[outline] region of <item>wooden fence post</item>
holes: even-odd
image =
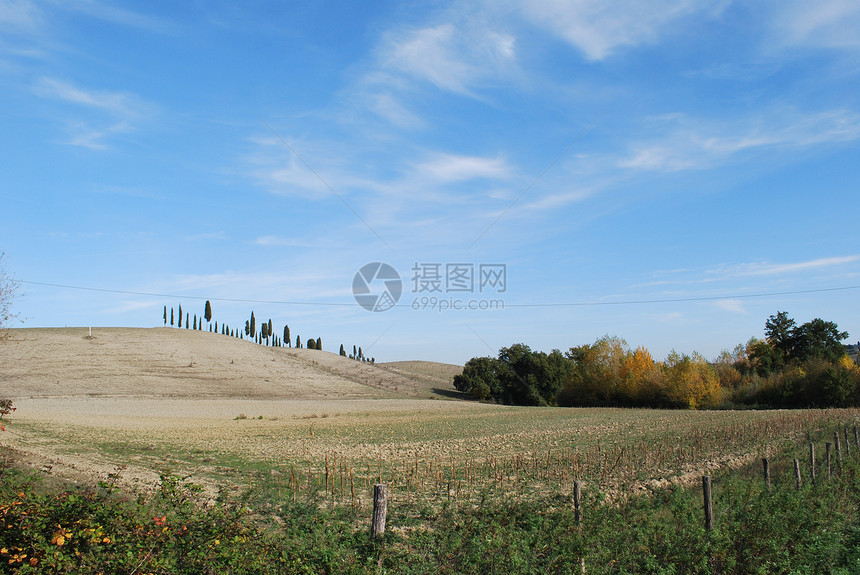
[[[836,457],[837,463],[841,463],[841,455],[842,457],[840,439],[838,431],[834,431],[834,445],[836,453]]]
[[[711,480],[710,476],[703,476],[702,478],[704,502],[705,528],[709,531],[713,529],[713,510],[711,486]]]
[[[826,442],[826,453],[827,469],[828,479],[831,479],[832,475],[831,445],[832,446],[831,442]]]
[[[387,504],[387,484],[374,484],[373,510],[371,530],[371,538],[376,539],[384,534],[386,524]]]
[[[798,459],[794,459],[794,467],[796,483],[796,490],[800,490],[802,486],[802,481],[800,467]]]
[[[849,439],[849,435],[848,430],[846,427],[844,430],[845,450],[846,456],[849,456],[851,451]]]
[[[856,425],[853,428],[854,439],[855,445],[859,450],[860,448],[860,434],[858,434],[858,429]]]
[[[769,460],[766,458],[762,458],[764,478],[765,484],[768,490],[772,489],[771,488],[771,480],[770,475]]]
[[[581,494],[581,480],[574,480],[574,501],[575,521],[577,525],[580,525],[582,521]]]
[[[815,483],[815,477],[816,473],[815,468],[815,447],[813,442],[809,443],[810,470],[812,483]]]

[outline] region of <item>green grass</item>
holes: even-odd
[[[713,476],[715,530],[704,530],[701,486],[661,489],[651,495],[611,501],[595,487],[585,488],[583,524],[576,524],[570,498],[562,494],[499,495],[483,498],[480,490],[467,500],[445,500],[436,505],[394,496],[389,508],[389,530],[381,541],[370,541],[368,508],[335,503],[314,489],[301,489],[295,498],[283,481],[261,473],[250,489],[223,491],[216,500],[206,499],[192,482],[165,472],[153,495],[122,494],[113,485],[115,477],[90,488],[58,484],[36,472],[8,466],[0,471],[0,573],[453,573],[582,573],[583,560],[588,573],[733,574],[820,573],[860,573],[860,457],[856,448],[829,480],[819,467],[819,480],[812,485],[804,468],[804,487],[796,490],[791,460],[797,456],[806,466],[807,443],[797,442],[771,455],[772,487],[769,491],[762,480],[760,462]],[[820,455],[833,430],[823,429],[813,435]]]

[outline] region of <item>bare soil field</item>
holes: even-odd
[[[0,440],[18,456],[56,475],[84,480],[103,479],[118,466],[125,466],[123,476],[136,490],[154,486],[162,471],[171,469],[215,490],[282,477],[286,488],[330,492],[332,497],[352,499],[353,488],[366,493],[374,481],[385,480],[395,493],[430,501],[452,496],[569,491],[574,479],[582,479],[610,492],[637,492],[691,479],[707,469],[740,465],[830,425],[856,423],[858,410],[753,411],[679,411],[615,409],[527,408],[447,400],[445,386],[458,368],[420,361],[373,365],[314,350],[275,349],[207,332],[160,329],[95,329],[90,339],[86,329],[13,330],[10,341],[0,347],[0,396],[13,398],[17,408]]]
[[[377,366],[351,360],[329,352],[303,349],[265,347],[251,342],[209,332],[169,328],[138,329],[120,328],[94,328],[90,337],[88,328],[11,329],[9,339],[0,349],[0,387],[4,396],[15,398],[74,397],[129,397],[287,399],[442,397],[432,389],[445,384],[444,379],[436,378],[428,385],[428,375],[413,373],[407,369],[383,369]]]

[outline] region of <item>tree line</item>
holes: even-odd
[[[251,340],[258,344],[273,347],[293,347],[289,325],[285,325],[282,332],[276,331],[271,318],[259,324],[259,330],[255,314],[252,310],[250,316],[245,322],[244,328],[233,328],[222,322],[219,330],[218,320],[212,321],[212,309],[211,302],[206,300],[203,313],[199,319],[196,313],[186,311],[183,320],[183,309],[180,303],[176,314],[173,307],[163,306],[163,325],[180,328],[188,329],[200,331],[204,331],[203,322],[206,321],[206,331],[244,340]],[[340,349],[340,355],[355,360],[375,363],[375,358],[368,358],[363,355],[360,347],[353,346],[353,354],[347,356],[342,343]],[[323,350],[322,337],[305,339],[304,347],[308,349]],[[299,349],[303,348],[301,336],[296,335],[294,347]]]
[[[700,409],[724,407],[843,407],[860,405],[860,368],[840,342],[849,336],[833,322],[816,319],[799,325],[785,312],[779,312],[765,321],[765,339],[752,338],[732,351],[725,351],[712,363],[697,353],[689,355],[673,351],[662,361],[655,361],[645,347],[631,349],[624,340],[613,336],[604,336],[593,343],[570,348],[566,353],[554,350],[548,354],[532,350],[522,342],[501,349],[497,357],[477,357],[468,361],[462,374],[454,378],[454,387],[478,399],[518,405],[614,406]]]

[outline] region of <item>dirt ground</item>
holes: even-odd
[[[133,442],[135,435],[176,439],[197,437],[202,430],[219,429],[221,433],[226,422],[260,417],[283,424],[333,416],[419,410],[450,410],[475,403],[445,401],[455,394],[451,382],[462,367],[426,362],[402,362],[388,366],[363,363],[324,351],[269,347],[211,332],[169,328],[37,328],[10,330],[8,339],[0,347],[0,397],[13,399],[17,410],[13,415],[14,424],[0,438],[2,445],[13,448],[20,459],[70,479],[104,478],[117,464],[117,456],[100,453],[93,445],[119,436]],[[157,476],[151,467],[131,465],[125,475],[135,481],[150,482]]]
[[[88,328],[10,329],[10,338],[0,348],[0,395],[14,399],[70,397],[159,397],[193,399],[356,399],[360,398],[445,397],[453,392],[451,381],[461,367],[415,361],[421,370],[410,370],[408,362],[377,366],[348,359],[333,353],[315,350],[265,347],[251,342],[209,332],[169,328],[140,329],[122,328],[94,328],[91,337]]]

